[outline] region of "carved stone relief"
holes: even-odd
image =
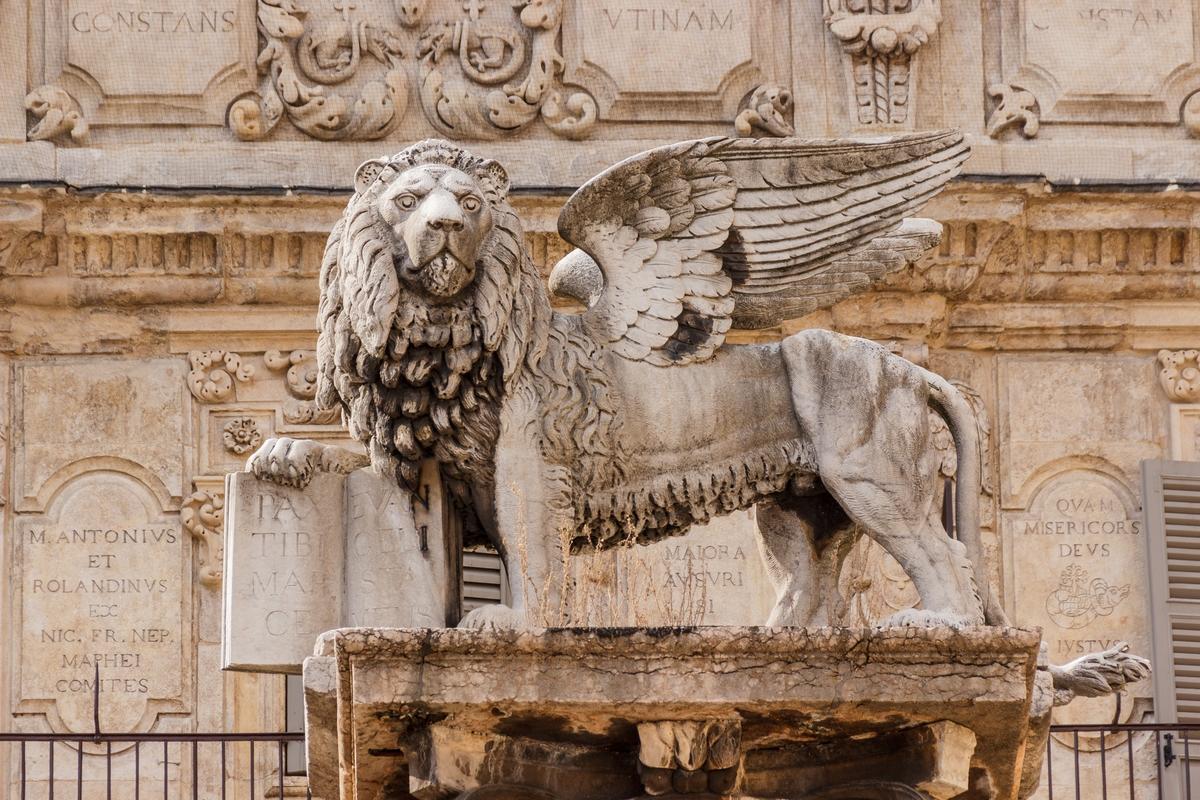
[[[563,26],[564,80],[586,88],[594,97],[602,119],[658,121],[730,121],[738,114],[740,104],[755,90],[773,82],[786,84],[791,71],[777,37],[789,28],[790,4],[755,0],[684,0],[663,6],[650,6],[637,0],[577,0],[568,5]],[[752,103],[760,108],[766,100]]]
[[[198,556],[199,580],[204,586],[215,587],[220,586],[222,571],[224,508],[224,498],[222,493],[214,491],[197,490],[184,503],[180,512],[181,524],[197,543],[200,548]]]
[[[1020,113],[1035,106],[1019,93],[1025,91],[1035,100],[1040,122],[1179,123],[1184,100],[1200,87],[1200,59],[1195,34],[1195,7],[1189,0],[1171,0],[1123,6],[1105,6],[1081,0],[1005,0],[998,9],[1002,61],[1001,74],[990,76],[994,83],[1007,86],[1012,94],[1001,99],[1002,116],[993,115],[989,129],[1003,120],[1030,119]]]
[[[1010,566],[1014,620],[1020,625],[1039,625],[1044,629],[1050,663],[1061,664],[1127,640],[1135,650],[1149,651],[1147,593],[1144,586],[1144,529],[1136,497],[1111,465],[1098,461],[1065,460],[1041,470],[1035,484],[1021,492],[1029,500],[1025,509],[1005,512],[1003,533]],[[1113,697],[1080,700],[1056,712],[1056,719],[1066,723],[1111,720],[1116,707]],[[1134,721],[1146,706],[1126,701],[1121,707],[1122,721]],[[1150,687],[1143,685],[1134,689],[1134,696],[1146,696]]]
[[[141,10],[112,0],[46,0],[44,27],[45,78],[51,86],[38,89],[30,97],[48,105],[56,117],[68,109],[76,115],[73,122],[54,124],[78,140],[88,129],[83,117],[94,124],[113,126],[156,124],[219,125],[229,101],[251,88],[254,69],[251,9],[247,0],[214,0],[199,4],[184,0],[169,0]],[[36,127],[30,138],[46,138]],[[37,108],[30,107],[37,117],[42,115]]]
[[[1162,350],[1156,355],[1160,366],[1159,377],[1160,384],[1170,400],[1177,403],[1200,403],[1200,350],[1191,349],[1175,351]]]
[[[313,400],[315,393],[315,352],[309,348],[286,351],[268,350],[260,355],[223,350],[194,350],[187,354],[189,368],[184,381],[194,401],[193,410],[198,418],[196,456],[192,494],[185,499],[180,510],[180,522],[196,544],[197,573],[201,584],[212,589],[221,586],[225,510],[224,473],[241,470],[247,458],[269,437],[282,435],[346,441],[339,425],[341,414],[317,409]]]
[[[1027,139],[1035,137],[1039,129],[1040,123],[1036,97],[1030,92],[1007,84],[995,84],[988,87],[988,94],[998,102],[987,122],[987,135],[997,139],[1004,130],[1019,124],[1021,135]]]
[[[735,120],[735,130],[739,136],[767,136],[786,137],[795,135],[795,130],[791,122],[793,107],[793,100],[791,92],[783,87],[772,85],[761,85],[753,91]]]
[[[20,647],[15,655],[14,712],[35,726],[75,732],[92,730],[92,700],[99,668],[99,689],[105,699],[100,723],[108,729],[143,731],[152,728],[162,713],[189,714],[192,707],[193,637],[190,551],[178,517],[187,424],[181,412],[183,369],[179,361],[95,359],[53,359],[19,366],[14,417],[21,435],[13,450],[18,502],[7,538],[20,583],[14,586],[13,618]]]
[[[825,0],[826,21],[833,36],[838,39],[849,58],[849,70],[855,121],[862,126],[911,126],[911,110],[915,86],[914,58],[919,49],[935,35],[941,22],[940,0]]]
[[[515,4],[477,1],[461,4],[425,2],[358,4],[340,1],[303,7],[291,0],[257,0],[258,28],[263,43],[257,60],[263,76],[256,94],[236,101],[229,111],[229,126],[240,139],[265,138],[285,117],[301,132],[321,140],[378,139],[392,131],[414,105],[420,105],[428,122],[442,134],[456,139],[494,138],[522,129],[540,117],[552,133],[569,138],[585,137],[596,121],[596,103],[587,92],[562,86],[563,59],[558,46],[564,0],[521,0]]]
[[[38,122],[28,131],[28,137],[31,141],[44,140],[66,135],[76,141],[82,141],[87,135],[88,125],[77,102],[64,90],[56,86],[46,85],[33,90],[25,97],[25,107]]]

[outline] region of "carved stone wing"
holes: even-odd
[[[595,340],[632,359],[667,365],[708,359],[722,343],[729,328],[767,327],[836,302],[913,261],[940,240],[940,225],[928,220],[905,220],[905,216],[922,206],[958,172],[969,151],[960,134],[946,131],[871,140],[705,139],[656,148],[615,165],[581,187],[566,204],[559,218],[559,234],[582,251],[564,257],[551,276],[551,288],[585,299],[584,325]]]

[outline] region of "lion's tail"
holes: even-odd
[[[925,376],[930,392],[931,403],[944,417],[954,440],[957,452],[957,469],[955,514],[957,531],[975,571],[986,622],[992,625],[1008,625],[1008,620],[992,589],[987,560],[981,537],[979,502],[981,483],[979,443],[973,410],[959,391],[942,377],[926,370]]]

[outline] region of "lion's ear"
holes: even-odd
[[[354,185],[356,193],[361,193],[376,180],[379,175],[390,165],[387,159],[373,159],[365,162],[358,167],[355,174]]]
[[[507,172],[499,162],[492,160],[486,160],[481,166],[482,182],[487,183],[487,188],[497,201],[504,200],[507,196],[510,185]]]

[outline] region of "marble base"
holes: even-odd
[[[343,629],[327,633],[305,665],[310,778],[315,797],[361,800],[380,797],[623,800],[648,794],[810,798],[1016,798],[1035,687],[1040,632],[1020,629],[786,629],[709,627],[658,629],[561,629],[515,632],[487,632],[446,629]]]

